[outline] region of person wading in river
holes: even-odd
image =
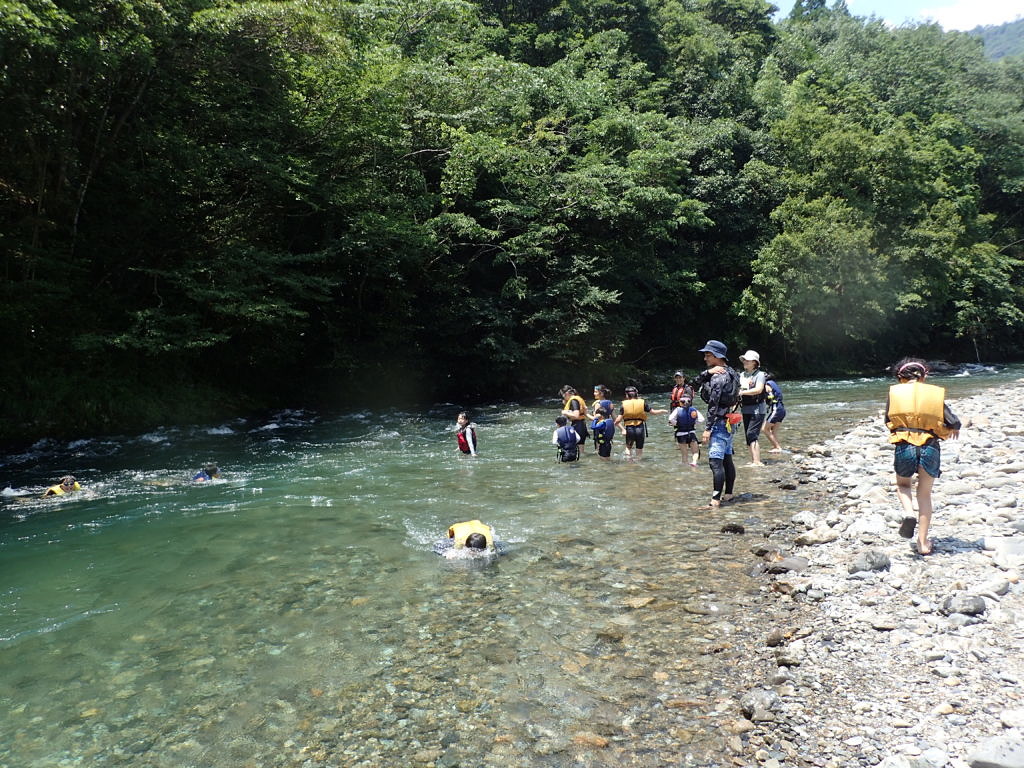
[[[897,495],[905,515],[899,531],[904,538],[912,538],[915,526],[918,530],[917,547],[919,555],[930,555],[934,546],[927,536],[933,510],[931,494],[934,480],[940,476],[940,440],[958,439],[961,423],[944,402],[945,389],[924,382],[929,372],[924,361],[914,358],[905,358],[895,365],[895,371],[899,383],[890,387],[885,414],[885,423],[890,432],[889,442],[895,445],[894,467],[896,475]],[[913,508],[912,485],[915,473],[917,477],[917,490],[918,514],[915,519]]]
[[[713,492],[709,507],[716,508],[722,503],[732,500],[736,471],[733,459],[733,426],[741,420],[740,415],[733,412],[738,399],[739,377],[735,370],[728,365],[726,344],[716,340],[709,340],[700,352],[704,353],[704,361],[707,369],[697,377],[701,397],[708,406],[705,429],[702,434],[702,443],[709,446],[708,455],[713,477]]]

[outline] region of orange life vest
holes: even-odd
[[[917,381],[891,385],[889,393],[888,419],[886,424],[890,431],[889,443],[905,442],[920,446],[934,437],[946,439],[953,431],[944,424],[944,388]]]
[[[625,399],[622,403],[622,408],[623,424],[626,426],[635,426],[647,421],[648,415],[645,409],[645,400],[642,398]]]

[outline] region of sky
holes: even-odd
[[[851,15],[865,17],[873,15],[887,21],[890,25],[895,26],[908,22],[934,21],[939,23],[945,30],[970,30],[977,26],[997,25],[1024,17],[1024,3],[1020,0],[846,0]],[[780,9],[776,19],[786,18],[793,6],[795,0],[769,0]],[[834,0],[829,0],[830,7]]]

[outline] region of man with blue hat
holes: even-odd
[[[705,428],[702,435],[702,442],[709,447],[708,454],[713,476],[713,493],[709,508],[719,507],[721,503],[732,499],[736,472],[733,456],[732,425],[730,421],[738,401],[739,377],[735,370],[728,365],[726,345],[720,341],[710,339],[699,351],[704,354],[704,361],[707,369],[698,376],[697,381],[700,386],[700,396],[708,406]]]

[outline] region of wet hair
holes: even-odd
[[[692,405],[692,398],[685,396],[679,399],[680,406],[688,408]]]
[[[555,423],[560,426],[564,426],[568,423],[568,419],[564,415],[560,415],[555,418]]]
[[[776,377],[775,374],[767,371],[764,371],[766,381],[776,381]]]
[[[468,548],[476,550],[483,550],[487,548],[487,542],[486,538],[482,533],[474,532],[469,535],[466,540],[465,545]]]
[[[627,397],[638,397],[638,388],[634,386],[630,385],[630,386],[625,387],[624,392]]]
[[[71,475],[65,475],[60,480],[60,485],[74,485],[76,481],[75,477]]]
[[[203,471],[212,477],[219,473],[219,469],[218,465],[214,463],[211,463],[204,466]]]
[[[463,419],[464,417],[467,422],[470,421],[469,414],[465,411],[461,411],[457,416],[457,420]]]
[[[565,385],[559,389],[559,394],[563,397],[570,394],[577,394],[575,389],[570,385]]]
[[[602,384],[598,384],[593,387],[594,391],[599,392],[603,398],[607,398],[610,393],[610,389]]]
[[[598,407],[595,412],[595,415],[600,416],[606,417],[609,415],[606,409],[602,407]]]
[[[928,367],[923,359],[907,357],[902,359],[893,366],[894,371],[897,378],[903,380],[923,380],[928,373]]]

